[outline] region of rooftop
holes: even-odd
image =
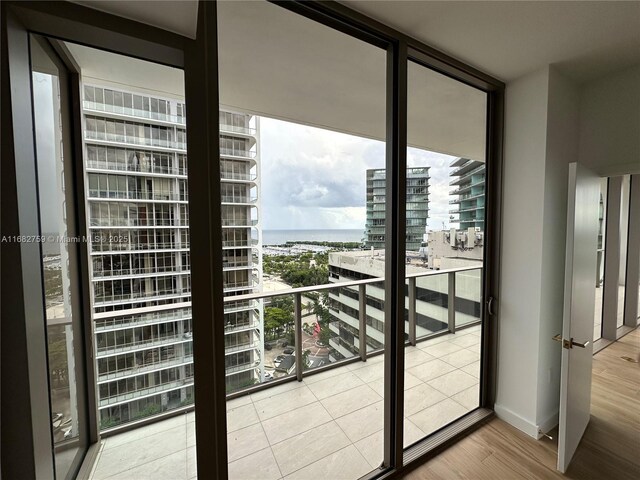
[[[363,250],[343,252],[329,252],[329,264],[333,266],[347,268],[366,268],[368,273],[372,275],[384,276],[385,253],[385,249],[376,249],[372,250]],[[427,267],[426,260],[420,253],[412,251],[406,251],[406,257],[407,261],[406,266],[406,274],[432,271]]]

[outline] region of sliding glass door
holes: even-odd
[[[258,2],[200,2],[196,40],[114,17],[98,29],[95,18],[82,30],[84,7],[70,5],[71,23],[44,5],[20,34],[35,30],[65,41],[31,37],[31,78],[34,122],[22,129],[35,144],[34,171],[17,161],[19,208],[32,207],[33,230],[44,240],[37,249],[22,249],[39,260],[29,271],[25,262],[20,288],[37,300],[41,339],[28,338],[29,351],[39,354],[48,374],[23,390],[32,395],[48,392],[32,428],[58,478],[73,478],[91,444],[103,441],[95,476],[144,476],[159,469],[179,477],[282,478],[355,478],[385,474],[428,452],[449,427],[461,432],[491,409],[493,315],[486,302],[495,294],[502,84],[406,36],[341,6],[319,2]],[[31,103],[15,96],[12,107],[31,112]],[[25,331],[33,332],[33,315],[24,314]]]

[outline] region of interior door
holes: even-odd
[[[569,465],[589,421],[590,417],[594,306],[593,280],[597,266],[596,258],[598,226],[599,188],[599,177],[582,165],[572,162],[569,166],[569,179],[567,225],[565,274],[564,308],[562,334],[554,338],[562,343],[562,357],[560,395],[558,453],[558,470],[564,473]]]

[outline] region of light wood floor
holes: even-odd
[[[405,476],[407,480],[422,480],[483,479],[492,480],[569,478],[573,479],[640,480],[640,364],[626,361],[620,358],[624,356],[638,360],[640,353],[640,329],[636,330],[594,355],[593,370],[591,420],[566,475],[556,472],[557,451],[556,432],[552,432],[554,440],[545,439],[537,441],[499,419],[494,419],[442,453]]]

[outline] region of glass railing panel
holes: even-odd
[[[358,288],[336,287],[306,294],[301,296],[301,302],[303,306],[301,322],[302,328],[304,368],[304,372],[359,356],[359,311]]]
[[[439,273],[441,274],[423,276],[416,278],[416,337],[418,340],[425,337],[448,330],[448,289],[450,273]]]
[[[279,295],[265,298],[263,302],[264,348],[264,355],[263,366],[255,373],[256,383],[263,383],[287,376],[296,375],[296,366],[295,347],[296,343],[295,322],[295,295]]]
[[[455,327],[457,329],[466,325],[476,323],[481,320],[482,308],[482,268],[477,269],[455,272]]]

